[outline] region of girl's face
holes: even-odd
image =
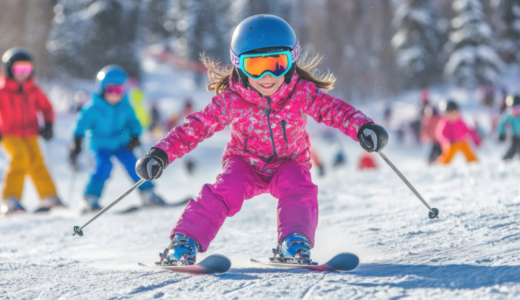
[[[249,77],[248,76],[249,84],[264,96],[270,96],[276,92],[282,85],[284,82],[284,76],[278,77],[280,78],[275,78],[272,76],[268,74],[267,73],[264,77],[258,80],[253,79]]]
[[[457,110],[454,111],[446,112],[445,117],[448,121],[455,121],[459,119],[460,117],[460,112]]]
[[[107,102],[112,105],[115,105],[119,103],[122,99],[124,95],[123,94],[115,93],[105,93],[104,97]]]

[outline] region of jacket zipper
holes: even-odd
[[[286,150],[288,150],[288,141],[286,133],[286,128],[287,120],[282,120],[281,123],[282,130],[284,138],[286,145]]]
[[[268,108],[267,117],[267,121],[269,129],[271,139],[273,147],[273,153],[272,155],[264,165],[261,170],[262,174],[265,168],[271,161],[276,155],[276,150],[273,133],[272,132],[270,121],[270,113],[272,109],[271,106],[271,101],[270,97],[265,97],[267,101],[269,109]]]
[[[245,140],[244,145],[244,151],[247,151],[247,143],[249,138],[248,136]]]

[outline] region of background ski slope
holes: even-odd
[[[0,219],[0,299],[144,299],[156,298],[173,299],[390,299],[404,298],[453,299],[511,299],[520,297],[520,188],[518,181],[520,174],[520,162],[504,163],[499,160],[505,146],[494,146],[488,142],[478,153],[481,163],[468,166],[459,159],[451,166],[427,168],[425,164],[426,148],[398,146],[392,141],[385,152],[432,205],[440,209],[440,220],[429,220],[425,208],[382,160],[378,158],[380,170],[360,173],[354,169],[362,148],[345,137],[339,138],[348,153],[349,167],[329,172],[325,178],[313,177],[319,188],[320,212],[316,243],[311,255],[315,261],[324,262],[337,252],[353,252],[360,256],[361,264],[355,271],[344,273],[316,273],[299,270],[291,271],[261,268],[250,263],[249,258],[267,259],[276,245],[276,200],[266,194],[245,202],[241,212],[228,219],[207,252],[198,258],[214,253],[224,254],[232,260],[232,268],[227,274],[198,276],[146,270],[138,267],[137,262],[152,264],[169,242],[170,231],[181,213],[183,208],[154,209],[121,216],[114,213],[140,202],[135,192],[84,230],[85,237],[72,237],[72,226],[85,223],[92,215],[80,216],[77,210],[92,161],[87,154],[81,157],[82,169],[75,178],[67,165],[67,148],[73,116],[63,113],[58,116],[55,139],[49,144],[41,145],[60,193],[73,212],[47,215],[24,215]],[[212,183],[221,169],[221,154],[230,134],[227,128],[200,145],[191,155],[198,165],[197,174],[191,178],[185,174],[182,160],[172,163],[157,184],[158,190],[170,203],[197,194],[204,183]],[[128,177],[116,163],[101,204],[107,205],[131,186]],[[331,164],[331,144],[314,134],[313,140],[327,166]],[[33,186],[30,182],[25,189],[24,202],[27,208],[34,209],[39,204]],[[324,126],[310,122],[310,132],[326,130]],[[72,197],[68,194],[74,177],[75,182]],[[5,158],[0,157],[0,172],[5,166]]]

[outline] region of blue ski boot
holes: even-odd
[[[21,205],[19,200],[13,197],[10,197],[1,202],[0,211],[0,215],[5,215],[17,213],[21,213],[26,211],[24,207]]]
[[[180,234],[175,234],[170,246],[165,249],[164,253],[160,253],[161,260],[155,264],[161,266],[178,266],[191,265],[195,264],[196,260],[196,255],[198,251],[199,246],[197,242],[190,238],[184,235]]]
[[[309,258],[311,254],[310,249],[312,245],[309,239],[305,235],[298,233],[293,233],[284,238],[284,240],[280,243],[279,243],[277,248],[273,249],[274,257],[269,259],[273,263],[281,263],[300,264],[311,265],[313,261]]]

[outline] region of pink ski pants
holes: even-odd
[[[217,176],[216,184],[205,184],[198,197],[190,201],[171,233],[171,238],[177,233],[186,235],[199,243],[201,247],[200,252],[205,252],[227,217],[232,217],[240,210],[244,201],[264,193],[269,193],[278,200],[278,242],[282,241],[286,236],[292,233],[301,233],[307,236],[313,244],[318,220],[317,186],[312,183],[309,171],[297,162],[288,162],[279,167],[275,173],[269,175],[261,173],[248,164],[243,158],[235,156],[230,158],[224,162],[222,173]]]

